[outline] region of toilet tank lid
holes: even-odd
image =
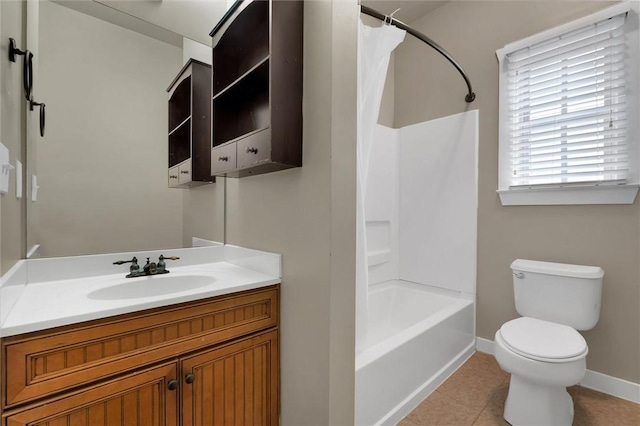
[[[604,272],[602,268],[595,266],[576,265],[520,259],[515,259],[511,265],[511,269],[514,271],[537,273],[551,275],[591,279],[599,279],[604,276]]]

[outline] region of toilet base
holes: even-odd
[[[574,411],[572,398],[564,387],[557,387],[541,386],[522,379],[512,374],[508,395],[505,405],[504,416],[505,420],[514,426],[523,426],[527,425],[571,426],[573,421]]]

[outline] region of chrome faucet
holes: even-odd
[[[125,261],[120,260],[113,263],[115,265],[120,265],[126,263],[133,263],[130,267],[130,273],[125,278],[132,278],[136,277],[160,274],[165,274],[171,272],[166,269],[166,265],[165,260],[176,260],[181,259],[177,256],[165,257],[161,254],[157,263],[151,262],[149,257],[147,257],[147,262],[141,271],[136,257],[133,257],[131,260]]]

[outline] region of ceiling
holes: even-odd
[[[428,0],[361,0],[361,4],[385,14],[389,14],[400,8],[398,12],[393,15],[393,17],[405,23],[409,23],[421,17],[439,7],[447,2],[447,0],[442,1]]]

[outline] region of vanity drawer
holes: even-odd
[[[2,355],[3,369],[6,373],[2,379],[2,405],[4,409],[124,372],[242,336],[278,325],[279,286],[270,287],[139,312],[22,335],[5,338],[2,342]]]
[[[225,172],[236,168],[236,143],[229,143],[229,144],[213,148],[211,152],[211,173],[212,175],[224,173]]]

